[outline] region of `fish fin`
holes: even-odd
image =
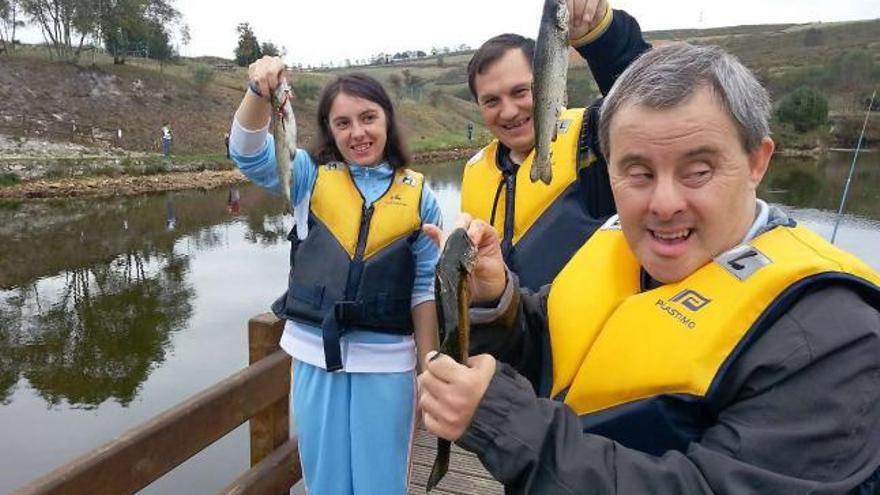
[[[549,162],[548,166],[540,171],[540,175],[539,177],[541,181],[548,185],[552,182],[552,170],[554,162],[554,158],[552,150],[550,152]]]
[[[555,115],[555,121],[556,123],[554,127],[553,134],[551,141],[555,142],[558,136],[560,129],[561,121],[560,123],[560,118],[563,112],[564,108],[556,108]]]

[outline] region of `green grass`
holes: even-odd
[[[801,133],[795,131],[793,125],[789,124],[782,124],[774,119],[771,124],[772,137],[780,149],[790,149],[811,150],[818,147],[828,147],[829,144],[833,137],[829,132],[829,127],[825,124],[807,132]]]
[[[474,139],[470,141],[461,133],[449,133],[427,136],[423,138],[414,139],[410,140],[410,145],[413,152],[420,152],[442,150],[458,148],[478,148],[489,142],[492,138],[491,134],[487,131],[484,130],[480,131],[475,131]]]
[[[21,208],[24,204],[24,200],[10,200],[4,199],[0,201],[0,211],[15,211]]]
[[[15,185],[21,182],[21,180],[19,176],[13,173],[5,173],[0,176],[0,187],[6,187]]]

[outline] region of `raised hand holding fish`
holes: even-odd
[[[530,175],[532,181],[542,180],[547,185],[552,179],[552,165],[551,144],[556,138],[558,116],[565,107],[567,100],[566,88],[569,51],[569,12],[565,0],[545,0],[544,7],[535,48],[533,89],[534,105],[535,149]]]
[[[292,213],[293,207],[291,199],[292,175],[292,161],[295,157],[297,147],[296,142],[297,138],[295,117],[292,108],[291,101],[293,93],[286,80],[282,77],[279,83],[271,93],[272,115],[271,130],[274,140],[277,170],[283,196],[286,201],[286,209]]]
[[[272,57],[266,56],[249,65],[249,87],[254,94],[269,102],[271,119],[270,130],[273,137],[280,191],[285,199],[287,211],[292,211],[291,191],[293,182],[291,163],[295,156],[297,145],[296,122],[292,107],[293,92],[284,76],[285,64],[279,57]]]

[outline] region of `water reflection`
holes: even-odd
[[[84,407],[95,407],[112,398],[124,406],[131,401],[152,368],[163,361],[169,333],[184,327],[193,310],[189,302],[193,290],[183,281],[189,260],[166,253],[151,259],[140,253],[127,253],[106,264],[68,270],[63,276],[5,292],[0,310],[4,345],[0,352],[15,362],[15,367],[0,373],[3,378],[0,400],[7,401],[21,374],[48,404],[54,405],[63,400]]]
[[[238,215],[240,212],[240,202],[241,198],[239,189],[236,187],[231,187],[229,191],[227,199],[227,212],[233,215]]]
[[[774,157],[759,191],[760,197],[772,202],[794,207],[807,207],[836,212],[842,195],[852,155],[848,153],[836,153],[818,158]],[[880,219],[880,153],[866,153],[860,154],[849,194],[846,213],[856,216]]]
[[[228,213],[241,214],[241,197],[237,189],[226,196],[222,192],[174,194],[118,200],[22,203],[0,210],[1,240],[5,252],[0,267],[0,342],[0,403],[8,403],[17,383],[23,378],[49,406],[65,401],[77,407],[94,408],[110,398],[122,405],[129,405],[152,370],[163,363],[171,333],[186,328],[193,311],[194,286],[186,279],[190,264],[190,252],[213,248],[224,243],[224,230],[218,224],[228,220]],[[273,198],[258,193],[245,208],[246,239],[253,243],[274,243],[283,238],[284,229]],[[186,240],[186,249],[174,248],[182,238]],[[228,210],[231,197],[237,205],[232,213]]]

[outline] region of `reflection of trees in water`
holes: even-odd
[[[787,168],[768,178],[765,182],[765,187],[774,202],[779,202],[787,205],[798,206],[818,205],[816,204],[819,193],[823,190],[824,185],[817,172],[802,168]]]
[[[65,272],[63,288],[52,302],[39,301],[37,291],[24,288],[16,289],[0,303],[0,319],[3,329],[0,336],[0,399],[8,399],[19,376],[27,378],[35,390],[52,405],[64,399],[73,404],[95,407],[111,397],[123,404],[130,402],[155,365],[162,362],[171,332],[185,327],[192,311],[190,300],[195,293],[184,284],[184,275],[189,263],[187,258],[165,253],[134,252],[119,257],[109,263]],[[7,367],[10,360],[16,364]]]
[[[76,267],[97,265],[128,252],[169,251],[181,238],[203,246],[214,247],[222,243],[221,227],[240,218],[231,216],[227,210],[227,189],[205,192],[180,192],[124,198],[33,202],[13,208],[0,208],[0,245],[5,250],[0,259],[0,288],[15,287],[37,278],[56,275]],[[240,188],[241,211],[248,214],[248,226],[258,226],[257,233],[250,237],[271,239],[273,233],[263,226],[263,219],[276,217],[280,211],[278,198],[250,186]],[[174,229],[168,230],[169,204],[173,207]]]
[[[194,252],[220,248],[227,242],[228,223],[246,221],[245,237],[252,243],[273,244],[284,241],[287,233],[277,198],[251,187],[241,188],[241,211],[232,218],[227,210],[227,190],[81,202],[29,203],[23,212],[0,212],[0,244],[9,249],[0,262],[0,285],[9,289],[0,291],[0,403],[10,400],[16,384],[24,377],[47,402],[55,404],[63,400],[85,407],[95,407],[110,398],[124,404],[131,401],[154,367],[163,362],[172,330],[185,329],[192,312],[193,289],[185,283],[190,260],[173,252]],[[175,230],[167,230],[168,205],[173,201]]]
[[[17,291],[8,293],[3,295],[5,300],[0,300],[0,404],[7,403],[20,374],[21,364],[17,356],[19,347],[22,316],[22,308],[28,293],[33,287],[22,287]],[[37,304],[39,299],[35,297]]]
[[[762,184],[759,194],[764,199],[794,207],[813,208],[831,211],[837,211],[853,156],[852,153],[831,153],[818,159],[798,157],[775,157]],[[860,156],[847,201],[846,213],[880,220],[880,154],[866,154]]]

